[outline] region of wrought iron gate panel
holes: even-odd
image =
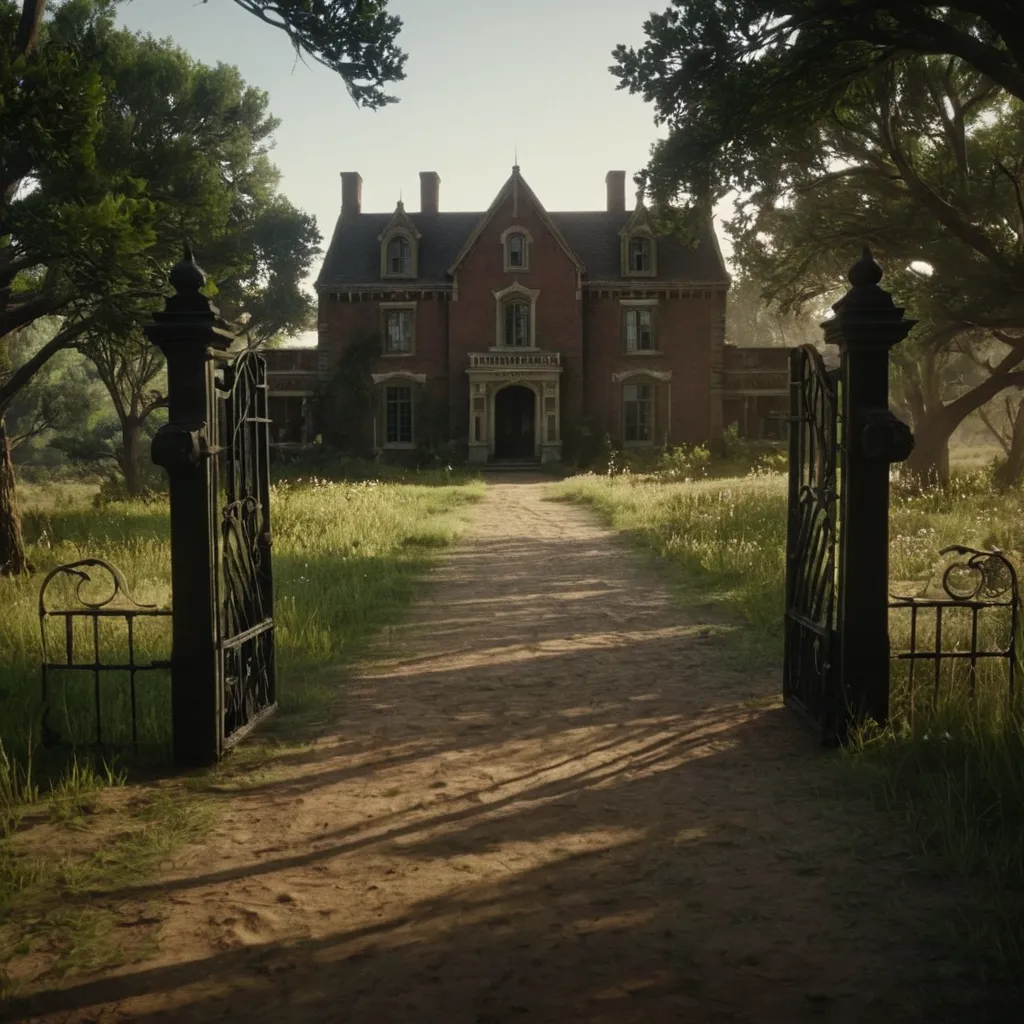
[[[786,703],[811,720],[826,743],[834,743],[843,718],[843,704],[836,671],[837,659],[835,622],[838,584],[837,545],[839,530],[839,471],[840,431],[838,371],[829,372],[817,350],[808,345],[793,349],[790,360],[789,485],[787,536],[783,693]]]
[[[217,458],[217,485],[213,491],[220,503],[217,536],[218,669],[220,680],[223,749],[229,748],[276,709],[276,678],[271,553],[268,391],[265,360],[255,351],[249,350],[223,364],[218,375]]]

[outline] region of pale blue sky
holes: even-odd
[[[391,90],[401,101],[375,113],[355,107],[338,77],[310,60],[297,63],[287,37],[227,0],[131,0],[120,7],[121,24],[173,40],[200,61],[236,64],[246,81],[268,92],[271,110],[281,121],[272,158],[282,173],[282,191],[299,207],[316,215],[326,248],[340,207],[340,171],[355,170],[363,176],[363,210],[391,211],[401,192],[410,210],[419,209],[419,170],[435,170],[441,175],[441,210],[485,210],[511,171],[516,147],[522,173],[548,210],[603,209],[607,169],[625,169],[629,178],[643,166],[657,133],[651,109],[639,98],[619,91],[608,69],[617,43],[640,44],[648,12],[667,6],[662,0],[519,0],[514,6],[497,0],[392,0],[391,9],[404,20],[401,45],[409,55],[405,80]]]

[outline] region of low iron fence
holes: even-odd
[[[171,667],[169,657],[140,656],[139,647],[169,649],[171,610],[135,600],[122,573],[114,564],[94,557],[54,567],[45,577],[39,594],[39,616],[42,651],[42,739],[45,746],[53,747],[65,743],[109,749],[129,745],[137,751],[140,740],[140,713],[139,674],[167,673]],[[165,685],[161,694],[145,693],[146,701],[169,706],[169,688]],[[142,624],[165,621],[165,637],[156,636]],[[62,722],[54,721],[57,708],[63,709]]]

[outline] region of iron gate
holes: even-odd
[[[829,746],[838,741],[845,715],[839,680],[836,623],[838,576],[840,414],[839,409],[839,371],[829,371],[817,349],[806,344],[790,351],[789,483],[786,567],[783,692],[786,703],[810,720]]]
[[[216,372],[214,424],[219,435],[211,453],[215,458],[214,486],[211,490],[212,514],[217,517],[215,564],[217,666],[222,749],[228,749],[276,709],[276,683],[271,552],[268,391],[265,360],[253,349],[221,362]]]

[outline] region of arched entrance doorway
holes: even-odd
[[[520,385],[512,385],[497,391],[494,401],[494,454],[496,458],[533,458],[536,452],[535,440],[536,396],[531,388]]]

